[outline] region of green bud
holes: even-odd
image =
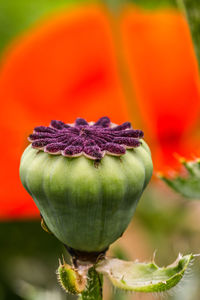
[[[86,274],[82,274],[80,273],[74,268],[66,263],[65,262],[63,258],[63,262],[62,264],[60,260],[59,263],[59,267],[57,271],[57,274],[58,280],[63,289],[67,292],[75,295],[78,294],[82,293],[85,290],[87,281],[87,272]]]

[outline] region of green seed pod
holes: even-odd
[[[78,118],[74,124],[65,124],[60,121],[52,121],[50,127],[39,126],[35,128],[34,133],[28,137],[32,144],[25,149],[22,157],[20,167],[20,175],[22,183],[25,188],[33,198],[40,211],[49,230],[65,245],[80,252],[103,252],[116,240],[123,234],[132,217],[139,199],[152,174],[152,163],[150,151],[144,140],[142,131],[132,129],[129,121],[116,127],[106,116],[95,123],[87,123],[84,119]]]

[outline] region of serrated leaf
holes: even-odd
[[[163,175],[159,175],[160,179],[161,179],[169,186],[174,190],[179,193],[183,196],[187,198],[198,199],[200,199],[200,161],[199,159],[194,161],[188,161],[188,162],[182,159],[181,162],[184,167],[187,171],[187,176],[181,176],[179,175],[172,178],[169,178]]]
[[[98,272],[107,276],[115,287],[125,290],[129,291],[142,292],[162,292],[170,289],[179,283],[189,265],[189,264],[193,257],[194,256],[190,254],[185,256],[179,256],[173,265],[166,267],[161,268],[157,266],[154,262],[147,263],[131,262],[121,260],[113,258],[107,258],[99,263],[96,268],[97,272]]]

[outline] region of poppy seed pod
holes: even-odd
[[[25,150],[21,158],[20,173],[22,184],[33,198],[40,211],[49,230],[63,243],[76,251],[101,253],[123,234],[133,215],[138,201],[152,174],[152,163],[150,151],[143,139],[143,131],[132,129],[130,123],[126,122],[121,125],[114,125],[107,117],[103,117],[96,122],[87,122],[81,118],[76,119],[75,124],[66,124],[60,121],[51,121],[50,127],[40,126],[35,128],[33,133],[28,137],[31,144]]]

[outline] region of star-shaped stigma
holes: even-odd
[[[96,123],[92,122],[88,123],[84,118],[77,118],[74,124],[65,124],[63,121],[52,120],[49,127],[39,126],[35,128],[33,134],[30,135],[28,139],[32,143],[32,147],[54,155],[60,154],[67,157],[77,157],[83,155],[94,160],[100,160],[106,154],[117,156],[125,154],[127,149],[131,149],[140,146],[141,143],[139,139],[143,138],[143,132],[140,130],[132,130],[130,122],[126,122],[120,125],[113,124],[108,117],[101,117]]]

